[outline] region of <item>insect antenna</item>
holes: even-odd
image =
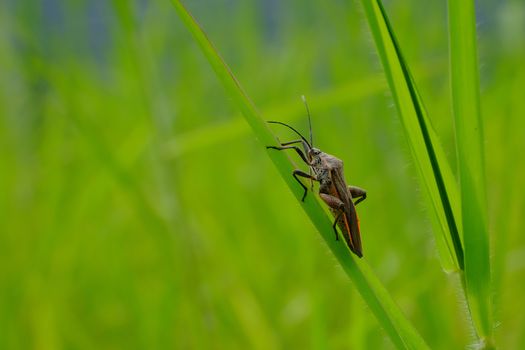
[[[312,129],[311,118],[309,108],[306,99],[304,95],[301,96],[301,97],[306,108],[308,119],[309,124],[310,142],[310,143],[313,148],[313,136]]]
[[[310,147],[308,148],[312,148],[311,144],[305,138],[301,133],[291,126],[285,123],[277,121],[267,121],[268,123],[275,124],[279,124],[287,127],[293,131],[298,135],[299,135],[304,142]]]

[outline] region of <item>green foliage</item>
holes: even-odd
[[[169,2],[115,1],[45,1],[36,6],[33,1],[23,0],[0,3],[0,290],[0,349],[109,349],[180,348],[269,349],[273,348],[390,349],[396,346],[360,295],[358,282],[349,279],[320,237],[245,121]],[[441,270],[439,243],[427,216],[434,208],[423,200],[427,190],[418,181],[418,170],[389,97],[384,96],[389,90],[359,3],[340,1],[185,1],[265,118],[287,122],[306,132],[308,126],[300,95],[307,95],[311,111],[316,145],[344,160],[347,182],[368,189],[368,199],[358,206],[366,264],[348,265],[371,270],[431,349],[464,348],[476,342],[466,305],[457,305],[462,286]],[[484,137],[488,235],[490,243],[493,308],[493,342],[503,349],[524,348],[525,237],[522,233],[525,163],[515,157],[524,148],[525,110],[522,83],[525,79],[524,6],[521,1],[477,3],[481,114]],[[443,2],[386,2],[390,22],[455,178],[461,178],[450,96],[448,57],[447,12]],[[293,137],[285,130],[273,129],[282,141]],[[468,243],[465,237],[465,268],[469,270]],[[290,157],[301,168],[301,162],[291,153]]]

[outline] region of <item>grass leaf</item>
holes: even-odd
[[[468,304],[477,333],[485,343],[490,345],[492,332],[490,286],[489,243],[487,227],[487,221],[485,183],[485,170],[483,146],[483,131],[480,113],[479,82],[478,74],[474,0],[465,1],[449,1],[450,55],[452,91],[460,178],[465,250],[465,274]]]
[[[461,228],[461,222],[460,199],[456,183],[450,167],[438,139],[429,122],[423,105],[410,72],[399,47],[383,7],[379,0],[362,0],[368,22],[392,92],[409,146],[415,162],[424,191],[428,195],[432,207],[435,239],[441,259],[442,265],[445,270],[463,270],[463,249],[460,236]]]
[[[428,348],[424,341],[403,314],[374,274],[364,259],[359,259],[352,254],[342,240],[338,241],[334,240],[331,222],[315,196],[309,195],[302,205],[305,211],[316,227],[344,270],[353,281],[356,287],[393,342],[398,348],[417,349],[424,349]],[[240,110],[263,146],[276,144],[277,141],[228,67],[221,58],[197,23],[179,1],[171,0],[175,7],[181,19],[193,35],[229,95]],[[291,175],[293,168],[292,164],[285,153],[271,151],[267,153],[298,200],[302,197],[302,190],[293,179]]]

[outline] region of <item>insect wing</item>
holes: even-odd
[[[348,226],[351,244],[350,248],[357,256],[361,257],[363,256],[362,251],[362,246],[361,242],[359,222],[354,204],[351,201],[349,210],[345,210],[344,216],[346,223],[347,228]]]
[[[339,226],[350,249],[359,257],[363,257],[359,223],[356,210],[352,198],[347,189],[347,186],[339,171],[331,170],[331,176],[332,180],[334,183],[334,187],[337,197],[345,204],[343,209],[344,211],[341,217]]]

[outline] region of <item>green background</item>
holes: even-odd
[[[10,1],[0,4],[0,349],[135,349],[174,348],[231,349],[310,348],[390,348],[394,347],[336,262],[244,122],[168,1]],[[358,206],[365,257],[404,312],[432,348],[462,348],[474,342],[458,280],[442,272],[410,154],[359,2],[337,0],[323,1],[187,1],[188,5],[265,118],[288,122],[307,132],[307,119],[300,97],[306,94],[311,108],[315,146],[344,160],[347,182],[368,189],[368,199]],[[513,350],[525,346],[525,240],[520,224],[525,213],[525,165],[521,158],[525,148],[525,4],[519,1],[477,2],[482,117],[485,135],[486,173],[497,345]],[[447,16],[446,2],[411,1],[385,3],[401,47],[452,165],[456,165],[449,82]],[[283,141],[294,138],[285,128],[272,127]]]

